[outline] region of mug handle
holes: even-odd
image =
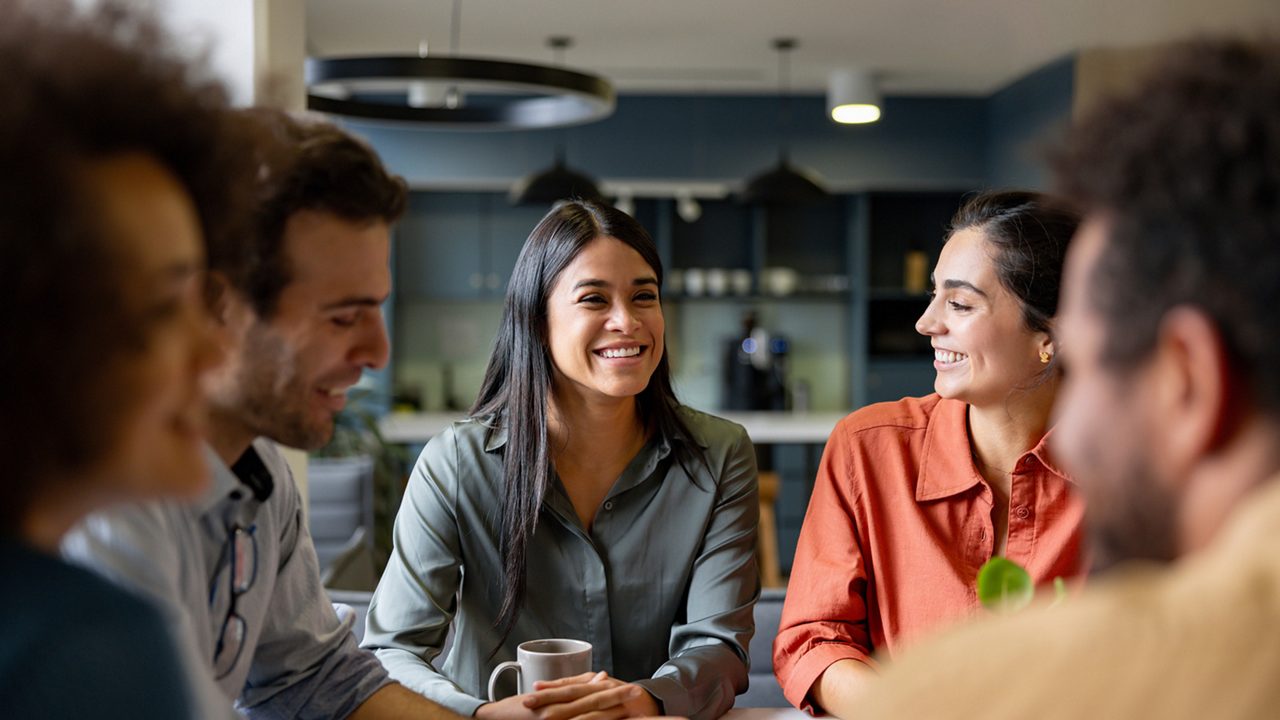
[[[491,674],[488,684],[488,698],[491,703],[497,700],[495,696],[496,684],[501,674],[506,670],[513,669],[517,671],[517,683],[519,683],[521,668],[519,662],[513,661],[506,661],[498,665]]]

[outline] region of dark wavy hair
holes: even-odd
[[[526,592],[526,555],[550,480],[551,459],[547,431],[548,404],[551,395],[554,369],[549,347],[547,316],[548,298],[563,270],[596,238],[615,238],[637,251],[654,272],[661,287],[663,271],[657,248],[647,231],[632,217],[610,206],[592,201],[570,201],[557,204],[532,230],[518,258],[507,291],[500,327],[479,394],[470,416],[505,430],[507,437],[503,460],[505,481],[501,525],[501,544],[504,570],[502,606],[495,625],[506,639],[518,618]],[[647,386],[636,399],[640,422],[670,440],[676,460],[687,467],[696,457],[695,445],[678,412],[679,404],[671,383],[668,357],[665,349]]]
[[[1080,215],[1062,200],[1044,193],[1013,190],[996,190],[982,193],[968,199],[952,218],[947,235],[948,239],[958,231],[966,229],[979,229],[996,252],[993,259],[999,283],[1021,303],[1025,325],[1029,330],[1050,333],[1052,319],[1057,313],[1063,265],[1068,246],[1080,223]]]
[[[1122,373],[1138,366],[1153,350],[1162,317],[1177,305],[1200,307],[1218,325],[1235,371],[1250,383],[1250,399],[1273,416],[1280,415],[1280,212],[1280,42],[1253,43],[1237,40],[1198,40],[1170,50],[1137,91],[1103,103],[1076,127],[1053,160],[1059,186],[1091,214],[1108,220],[1108,237],[1091,278],[1090,300],[1107,325],[1101,360]]]
[[[148,340],[145,322],[124,298],[131,263],[99,216],[95,193],[83,171],[97,160],[128,153],[142,153],[171,171],[194,201],[208,253],[233,242],[244,227],[248,165],[244,159],[245,134],[229,111],[224,88],[176,49],[151,18],[111,2],[84,13],[59,0],[0,0],[0,93],[5,107],[0,113],[0,285],[0,377],[6,378],[0,415],[0,455],[7,462],[0,488],[6,499],[0,511],[0,532],[12,533],[39,493],[55,479],[73,480],[105,455],[117,440],[114,417],[136,389],[116,385],[117,372]]]
[[[988,245],[994,249],[993,261],[999,283],[1017,299],[1022,310],[1024,325],[1033,332],[1043,332],[1054,338],[1052,322],[1057,313],[1065,254],[1080,222],[1080,215],[1061,199],[1047,194],[1027,191],[999,190],[985,192],[968,199],[952,218],[947,238],[964,229],[981,230]],[[1047,377],[1058,370],[1056,361],[1052,361],[1040,376]]]
[[[209,258],[210,269],[221,272],[235,289],[247,298],[260,318],[269,318],[291,276],[283,246],[284,231],[289,218],[303,210],[324,211],[354,223],[381,221],[391,225],[403,215],[407,202],[407,185],[403,178],[390,174],[374,151],[366,143],[327,121],[292,116],[281,110],[256,108],[242,111],[243,119],[254,129],[259,141],[253,149],[259,172],[253,185],[255,220],[250,239]]]

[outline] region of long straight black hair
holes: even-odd
[[[548,298],[562,271],[596,238],[615,238],[637,251],[654,272],[661,288],[663,272],[656,246],[646,230],[630,216],[610,206],[591,201],[576,200],[559,203],[533,229],[521,251],[508,286],[500,328],[478,397],[469,414],[476,419],[505,429],[507,437],[504,453],[504,487],[500,537],[504,572],[502,605],[494,626],[502,633],[501,647],[512,630],[523,605],[527,584],[526,559],[528,546],[538,524],[541,505],[550,481],[551,462],[547,429],[548,405],[553,384],[553,363],[550,355],[547,319]],[[671,384],[668,358],[665,349],[646,388],[636,398],[640,422],[670,440],[675,458],[684,466],[693,457],[695,444],[678,413],[679,404]]]

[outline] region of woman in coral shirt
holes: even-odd
[[[775,671],[788,700],[800,708],[852,718],[859,690],[874,674],[873,653],[888,657],[919,637],[976,611],[976,572],[991,556],[1004,555],[1026,567],[1037,583],[1080,571],[1082,502],[1046,447],[1052,406],[1061,372],[1055,360],[1054,321],[1063,259],[1079,217],[1047,196],[1023,192],[996,192],[974,197],[957,212],[934,272],[932,301],[915,326],[934,347],[935,395],[867,406],[843,419],[829,438],[799,541],[774,654]]]

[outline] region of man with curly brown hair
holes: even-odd
[[[976,623],[904,656],[867,695],[864,717],[1102,718],[1273,718],[1280,712],[1280,463],[1280,116],[1280,44],[1201,40],[1173,50],[1137,93],[1108,102],[1076,129],[1056,163],[1060,185],[1087,213],[1067,261],[1060,333],[1066,372],[1055,438],[1063,462],[1089,495],[1088,511],[1098,561],[1109,569],[1079,597],[1015,617]]]

